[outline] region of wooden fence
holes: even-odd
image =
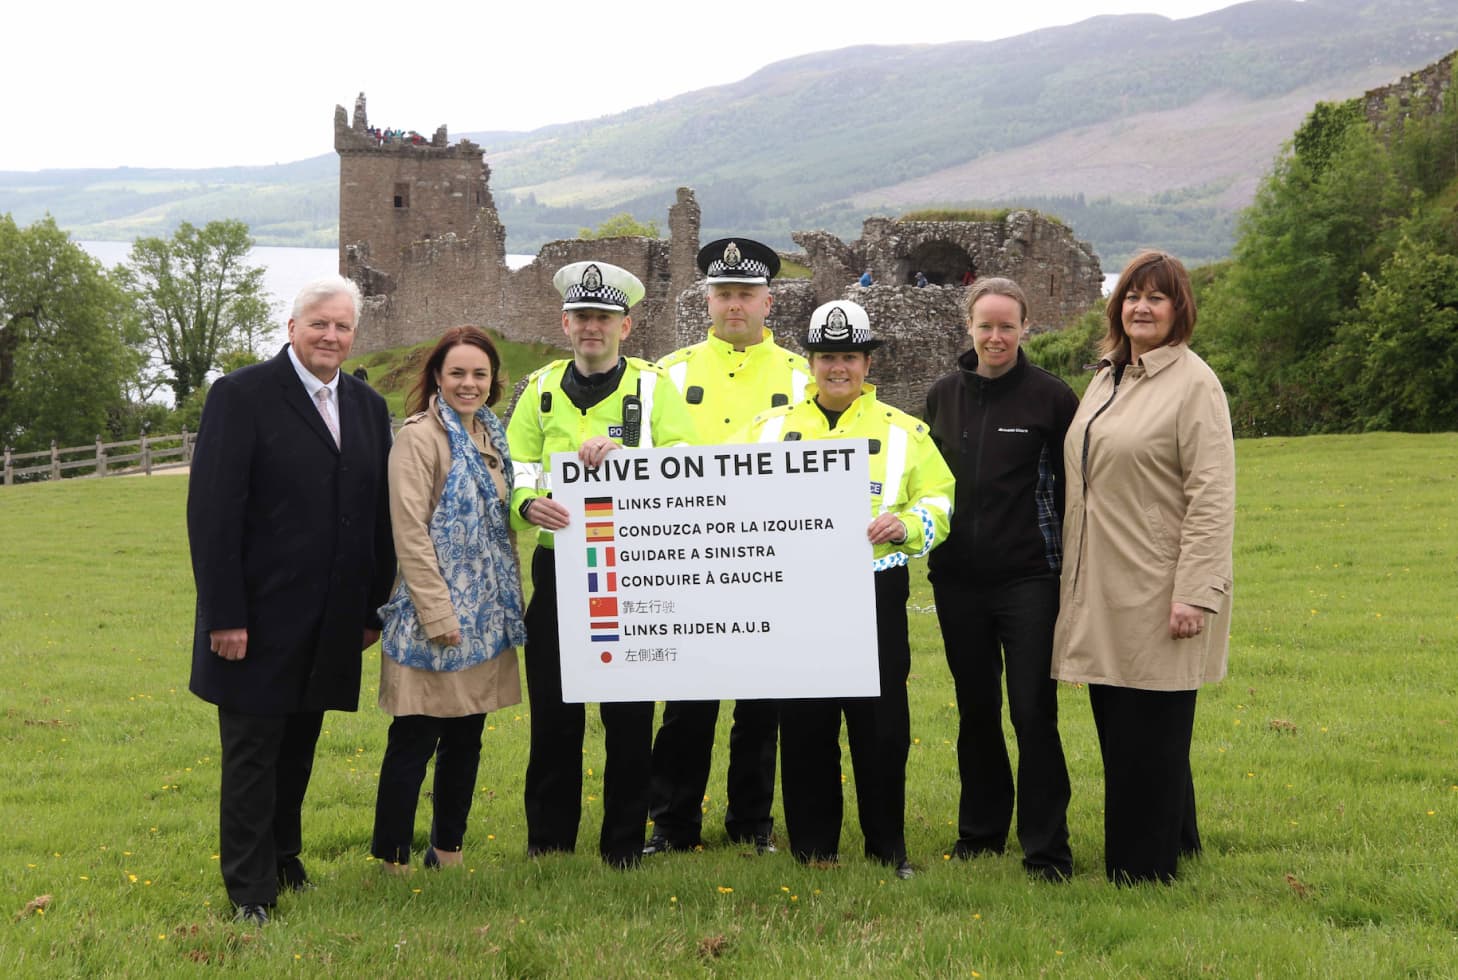
[[[105,443],[99,437],[92,446],[59,448],[53,440],[50,450],[16,454],[6,447],[3,460],[3,486],[34,479],[58,480],[66,476],[85,475],[103,477],[140,472],[149,475],[155,470],[185,466],[191,463],[195,434],[184,429],[180,434],[157,436],[144,436],[139,439]],[[118,453],[114,451],[128,449],[135,451]]]

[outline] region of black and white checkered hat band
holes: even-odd
[[[726,279],[741,280],[768,279],[770,275],[768,267],[765,263],[755,259],[744,258],[736,266],[726,266],[722,260],[717,260],[710,262],[707,272],[707,279]]]
[[[857,326],[850,327],[848,337],[843,334],[839,336],[827,336],[823,325],[817,325],[810,331],[807,341],[811,344],[825,344],[834,343],[841,344],[864,345],[872,342],[870,329]]]
[[[629,307],[628,298],[625,292],[615,287],[605,284],[596,289],[588,289],[579,284],[568,287],[564,295],[563,308],[568,309],[587,306],[619,309],[626,311]]]

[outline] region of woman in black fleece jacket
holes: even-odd
[[[1066,816],[1070,785],[1057,726],[1057,690],[1049,669],[1058,606],[1064,479],[1062,442],[1079,401],[1066,382],[1030,363],[1019,346],[1027,325],[1027,302],[1021,289],[1009,279],[987,278],[972,284],[965,305],[972,349],[960,356],[957,369],[938,379],[928,393],[925,420],[957,483],[949,539],[930,554],[929,573],[960,714],[957,750],[961,785],[957,839],[948,853],[959,858],[1004,851],[1012,818],[1015,788],[1001,724],[1002,678],[1005,663],[1010,716],[1018,741],[1017,831],[1027,872],[1050,881],[1063,881],[1073,873]]]

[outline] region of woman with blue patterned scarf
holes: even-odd
[[[474,326],[448,329],[427,359],[409,402],[413,412],[395,440],[389,462],[390,510],[400,571],[392,597],[379,613],[384,624],[378,705],[393,717],[379,777],[372,852],[392,872],[408,872],[416,806],[428,761],[435,756],[432,828],[423,863],[428,867],[461,865],[465,829],[474,791],[486,712],[518,704],[521,694],[516,648],[525,642],[520,571],[508,513],[512,466],[503,426],[491,409],[503,391],[499,354],[487,334]]]

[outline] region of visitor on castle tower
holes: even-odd
[[[804,358],[777,345],[765,323],[775,301],[768,285],[782,264],[777,253],[767,245],[745,238],[728,238],[706,244],[698,254],[711,324],[706,340],[667,355],[658,362],[686,402],[702,444],[726,444],[761,411],[801,400],[811,376]],[[667,703],[653,750],[649,816],[655,824],[643,852],[691,851],[701,846],[703,810],[719,708],[718,701],[679,701]],[[778,735],[777,701],[737,700],[730,734],[724,825],[730,842],[752,845],[758,853],[775,852],[772,815]]]

